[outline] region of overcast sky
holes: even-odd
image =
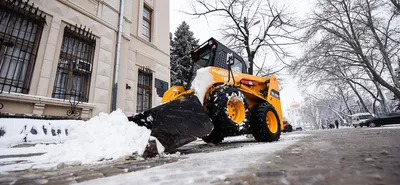
[[[170,32],[174,33],[177,27],[182,21],[186,21],[190,25],[190,29],[194,32],[195,37],[200,40],[200,43],[204,42],[211,37],[221,40],[221,34],[217,30],[222,23],[220,20],[220,17],[210,14],[206,19],[203,17],[198,18],[198,17],[188,15],[182,12],[191,12],[192,9],[190,4],[190,0],[170,0]],[[285,77],[288,79],[283,86],[283,90],[281,92],[281,99],[283,106],[283,111],[285,114],[286,109],[293,100],[300,101],[303,99],[295,81],[292,77]],[[289,10],[293,12],[298,16],[305,16],[310,10],[309,6],[311,0],[279,0],[280,3],[290,2],[289,6]],[[293,49],[292,53],[300,53],[298,49]],[[272,60],[268,65],[274,65]]]

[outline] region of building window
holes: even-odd
[[[143,26],[142,33],[143,37],[148,41],[151,42],[151,30],[152,14],[152,10],[144,6],[143,13]]]
[[[147,110],[150,108],[151,108],[152,86],[152,75],[151,71],[147,71],[145,70],[139,69],[138,77],[137,104],[137,112],[142,112]]]
[[[17,3],[20,1],[0,1],[0,92],[11,92],[28,94],[29,88],[35,64],[36,58],[44,23],[45,23],[45,16],[42,16],[42,12],[31,5],[23,3]],[[32,12],[32,9],[37,10]]]
[[[90,83],[95,46],[95,37],[87,30],[73,26],[67,26],[64,30],[64,34],[61,49],[53,93],[53,98],[73,100],[73,101],[88,102]]]

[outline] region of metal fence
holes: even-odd
[[[90,87],[90,82],[93,64],[93,60],[95,49],[95,38],[89,31],[84,28],[75,26],[68,26],[65,27],[61,50],[53,93],[54,98],[70,100],[74,102],[88,102],[89,91]]]
[[[1,0],[0,3],[0,93],[5,92],[28,93],[36,58],[38,48],[44,24],[45,24],[45,15],[37,8],[35,8],[27,2],[24,2],[16,0]]]

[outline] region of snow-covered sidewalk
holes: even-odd
[[[0,143],[4,143],[0,148],[0,173],[17,170],[53,167],[63,163],[68,164],[82,164],[97,163],[101,161],[113,160],[136,153],[140,155],[143,153],[150,137],[150,130],[130,122],[120,109],[109,114],[101,113],[88,121],[54,121],[42,120],[20,119],[6,120],[2,119],[1,125],[6,134],[0,138]],[[23,142],[23,137],[38,138],[30,140],[31,143],[47,141],[51,141],[54,137],[49,140],[47,134],[44,133],[44,125],[48,126],[46,131],[55,130],[64,130],[68,127],[68,135],[63,136],[63,143],[55,144],[38,144],[33,147],[15,148],[10,148],[10,145],[14,145]],[[31,133],[32,128],[36,130],[36,134]],[[55,141],[61,141],[60,137],[56,137]]]
[[[235,148],[222,151],[218,151],[207,153],[199,153],[186,155],[187,158],[182,159],[177,162],[156,167],[141,171],[105,178],[97,179],[90,181],[84,182],[81,184],[94,185],[100,184],[107,185],[130,184],[199,184],[209,184],[218,180],[223,180],[228,176],[238,173],[242,170],[253,166],[259,163],[267,163],[271,161],[265,161],[265,158],[280,150],[281,150],[299,141],[301,138],[309,136],[308,134],[297,133],[299,134],[282,135],[282,139],[280,141],[271,143],[257,143],[238,148]],[[225,142],[247,142],[255,139],[247,138],[244,136],[226,138]],[[196,143],[192,143],[188,145],[196,145]]]

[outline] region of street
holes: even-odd
[[[400,136],[400,126],[396,125],[377,128],[347,128],[327,130],[302,131],[283,134],[280,141],[272,143],[259,143],[250,138],[243,136],[227,138],[224,142],[218,145],[206,144],[199,140],[180,148],[178,153],[149,159],[134,160],[135,156],[119,160],[92,165],[79,165],[73,166],[59,165],[55,168],[47,169],[31,169],[0,174],[0,184],[72,184],[81,182],[85,184],[222,184],[326,184],[398,184],[400,180],[400,148],[399,144]],[[7,159],[19,157],[15,156],[0,156],[0,167],[5,167]]]
[[[243,173],[227,178],[214,184],[227,184],[224,182],[229,182],[233,184],[319,184],[373,184],[381,185],[386,184],[398,184],[400,181],[400,131],[399,127],[385,127],[381,128],[372,128],[356,129],[352,128],[335,130],[323,130],[307,132],[312,135],[301,140],[297,143],[271,156],[266,157],[264,161],[271,161],[271,163],[262,163],[249,168]]]

